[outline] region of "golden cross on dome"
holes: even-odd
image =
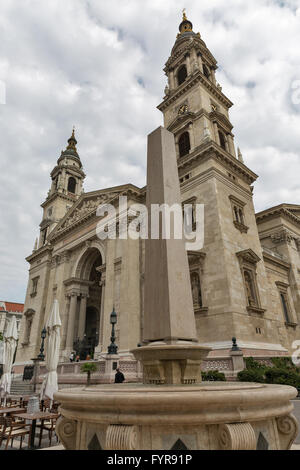
[[[186,13],[186,9],[185,7],[182,11],[183,15],[183,21],[186,21],[187,20]]]

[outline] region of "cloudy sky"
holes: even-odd
[[[6,88],[6,104],[0,104],[1,142],[0,176],[1,190],[0,300],[24,301],[28,266],[24,258],[31,253],[42,214],[40,204],[45,198],[50,185],[49,175],[75,124],[79,152],[86,172],[85,191],[131,182],[140,186],[145,185],[146,153],[146,135],[162,123],[162,116],[156,107],[162,100],[166,79],[162,70],[176,38],[182,8],[186,7],[188,16],[218,61],[217,79],[223,87],[223,92],[236,104],[230,112],[237,144],[241,147],[246,164],[261,176],[255,186],[255,205],[257,211],[282,202],[300,203],[300,106],[297,102],[300,95],[292,86],[300,86],[300,0],[200,0],[71,0],[42,2],[38,0],[0,0],[0,99],[3,94],[3,83]]]

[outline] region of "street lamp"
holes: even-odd
[[[40,351],[39,356],[38,354],[37,358],[39,361],[44,361],[45,357],[44,352],[44,343],[46,336],[47,332],[45,327],[44,327],[41,333],[41,337],[42,339]]]
[[[112,326],[111,341],[111,343],[109,347],[108,348],[108,354],[114,355],[112,354],[117,354],[118,347],[115,343],[115,338],[116,340],[115,333],[115,325],[117,322],[117,315],[113,307],[113,310],[111,314],[110,315],[110,322]]]
[[[44,361],[45,357],[44,352],[44,343],[46,336],[47,332],[45,327],[44,327],[41,333],[42,342],[41,343],[40,351],[39,355],[35,358],[32,359],[32,360],[34,364],[34,393],[36,393],[37,377],[38,370],[40,361]]]

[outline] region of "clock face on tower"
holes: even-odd
[[[185,103],[183,106],[182,104],[179,108],[178,113],[180,115],[184,114],[188,111],[188,107]]]

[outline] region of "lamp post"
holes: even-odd
[[[115,333],[115,325],[117,322],[117,315],[113,307],[113,310],[111,314],[110,315],[110,322],[112,326],[111,341],[111,343],[109,347],[108,348],[108,354],[112,355],[115,354],[116,356],[118,348],[118,347],[115,343],[115,338],[116,340]]]
[[[45,327],[44,327],[41,333],[41,338],[42,338],[40,350],[39,355],[31,360],[34,362],[34,393],[36,393],[37,377],[38,368],[39,364],[40,361],[44,361],[45,357],[44,352],[44,343],[46,336],[47,332]]]
[[[40,352],[38,356],[37,355],[38,360],[43,361],[44,361],[45,357],[44,352],[44,343],[47,333],[46,328],[44,327],[41,333],[42,342],[41,343]]]

